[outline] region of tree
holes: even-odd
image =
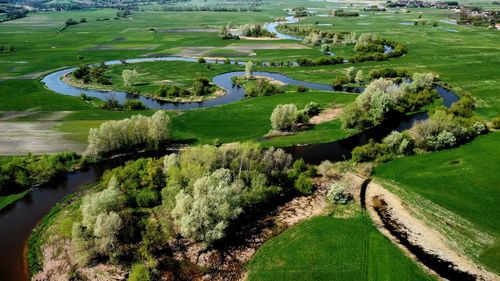
[[[134,85],[136,83],[137,79],[139,76],[138,72],[135,69],[131,70],[126,69],[122,71],[122,77],[124,84],[124,85],[129,87]]]
[[[118,240],[118,234],[120,230],[122,225],[122,221],[119,215],[113,211],[108,213],[104,212],[98,215],[96,221],[94,228],[94,235],[96,239],[96,247],[100,253],[109,255],[110,252],[115,252]]]
[[[333,203],[340,204],[345,204],[353,197],[350,193],[346,191],[348,184],[344,182],[334,182],[329,188],[329,190],[327,194],[327,198]]]
[[[330,51],[330,46],[327,44],[322,44],[321,47],[321,51],[325,54],[329,53]]]
[[[245,78],[248,79],[253,79],[253,66],[254,66],[253,62],[250,61],[246,63],[245,68]]]
[[[350,67],[346,69],[346,76],[349,82],[354,82],[355,80],[356,75],[356,71],[355,67]]]
[[[359,85],[360,84],[365,80],[365,76],[362,70],[359,70],[356,74],[355,78],[355,82]]]
[[[209,175],[198,179],[193,185],[193,190],[191,194],[182,189],[176,196],[176,205],[172,212],[175,224],[179,227],[181,234],[185,237],[191,238],[198,241],[203,241],[209,244],[224,237],[226,228],[228,227],[230,221],[236,218],[242,211],[240,204],[241,200],[240,195],[243,184],[240,180],[233,181],[229,170],[225,169],[219,169]]]
[[[297,116],[298,116],[297,107],[293,104],[278,104],[273,111],[270,118],[272,127],[274,131],[280,131],[284,132],[293,130],[296,124]]]

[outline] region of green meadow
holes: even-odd
[[[393,189],[396,193],[400,193],[416,206],[421,205],[427,207],[421,197],[444,208],[452,213],[445,220],[453,226],[455,232],[461,232],[462,236],[457,236],[458,243],[462,246],[465,253],[470,253],[472,257],[494,271],[500,272],[500,220],[498,216],[500,209],[498,202],[500,195],[500,175],[496,172],[500,169],[498,161],[500,157],[500,134],[496,132],[478,138],[470,143],[454,149],[438,152],[402,158],[380,166],[375,171],[375,177],[389,181],[387,185],[390,189],[391,183],[400,188]],[[473,229],[464,229],[466,226],[454,225],[463,218]],[[466,245],[470,244],[469,240],[477,244],[477,249],[467,249]],[[482,241],[480,233],[484,233],[493,238]]]
[[[295,280],[299,275],[301,280],[405,280],[409,281],[426,280],[436,280],[407,257],[374,227],[369,217],[365,214],[360,212],[351,218],[336,218],[328,216],[319,216],[303,222],[265,243],[257,252],[247,265],[248,273],[248,280]]]

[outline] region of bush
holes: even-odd
[[[455,146],[457,144],[457,140],[455,136],[450,132],[444,130],[434,137],[430,137],[427,139],[427,143],[430,148],[434,150],[438,150]]]
[[[500,127],[500,117],[496,117],[492,119],[491,118],[491,123],[493,128],[495,129],[499,129]]]
[[[293,131],[295,128],[296,123],[298,114],[297,107],[293,104],[278,104],[273,111],[270,119],[273,130],[278,131],[284,132]]]
[[[352,199],[352,195],[348,192],[346,191],[348,184],[344,182],[334,182],[329,188],[329,190],[327,194],[327,198],[333,203],[338,204],[344,204],[348,203],[348,201]]]
[[[297,88],[297,92],[301,92],[301,93],[309,91],[307,90],[309,89],[304,86],[300,85],[299,85]]]
[[[197,96],[203,96],[211,93],[212,91],[212,87],[210,84],[210,80],[206,78],[202,77],[201,77],[194,79],[192,86],[192,92],[191,90],[192,95]]]
[[[309,102],[305,107],[303,111],[304,111],[305,115],[306,114],[310,117],[315,116],[319,114],[321,110],[321,106],[317,103],[313,102]]]
[[[135,197],[137,206],[142,207],[152,207],[158,205],[160,202],[160,197],[158,193],[154,191],[147,188],[144,188],[137,193],[136,198]]]
[[[142,110],[146,109],[146,106],[144,104],[144,103],[139,100],[133,100],[129,99],[123,104],[123,108],[127,110]]]
[[[148,269],[144,264],[140,263],[136,263],[132,265],[131,272],[127,280],[130,281],[148,281],[152,280],[150,273]]]
[[[280,93],[282,92],[281,90],[272,84],[268,81],[264,79],[256,79],[256,80],[246,83],[244,87],[245,89],[245,95],[249,97],[253,97],[268,96]]]
[[[294,182],[294,186],[296,190],[303,194],[311,194],[313,190],[313,185],[311,180],[306,174],[302,173],[301,173]]]
[[[198,63],[202,64],[206,63],[206,62],[205,58],[201,57],[199,57],[197,61],[198,61]]]
[[[332,177],[337,175],[337,174],[334,168],[334,164],[331,162],[327,160],[326,160],[322,162],[321,163],[317,168],[317,173],[322,176],[325,177]]]

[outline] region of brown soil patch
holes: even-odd
[[[381,219],[374,207],[373,199],[382,200],[387,204],[387,211],[393,220],[404,229],[408,236],[409,242],[422,248],[427,252],[436,256],[455,265],[456,269],[478,276],[478,280],[500,280],[500,278],[494,274],[475,264],[470,260],[454,251],[449,247],[444,236],[436,230],[430,227],[422,221],[414,217],[409,211],[405,203],[397,196],[387,190],[377,183],[371,182],[368,186],[366,192],[366,205],[369,213],[376,226],[381,232],[410,256],[415,259],[415,258],[406,248],[401,245],[393,235],[384,227]]]
[[[315,125],[316,125],[330,121],[338,118],[342,112],[342,108],[327,108],[321,112],[317,115],[312,117],[309,121],[310,124]]]

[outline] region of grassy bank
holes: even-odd
[[[29,193],[29,190],[25,190],[25,191],[15,194],[13,194],[5,196],[0,196],[0,210],[1,210],[6,207],[21,199]]]
[[[314,218],[299,224],[267,242],[260,248],[248,265],[248,280],[292,280],[300,276],[300,280],[426,280],[434,280],[405,255],[376,229],[366,215],[358,213],[355,217],[344,219],[323,216]]]
[[[456,240],[462,250],[492,270],[500,273],[500,220],[498,216],[500,209],[498,202],[500,198],[500,190],[498,186],[500,177],[497,172],[500,168],[498,160],[500,156],[500,134],[496,132],[478,138],[472,142],[457,148],[444,151],[402,158],[380,166],[375,171],[375,176],[389,181],[387,186],[394,185],[398,187],[393,189],[407,198],[413,205],[418,206],[424,204],[420,197],[451,212],[445,220],[455,229],[450,232],[449,237]],[[429,217],[429,222],[438,221],[439,217]],[[489,239],[481,239],[485,236],[480,233],[486,234]],[[464,219],[465,223],[457,223]]]

